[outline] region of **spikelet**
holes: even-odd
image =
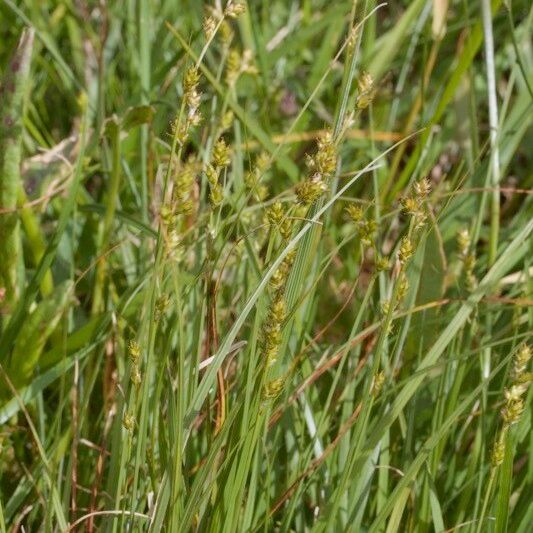
[[[371,388],[371,392],[372,396],[377,397],[380,393],[384,383],[385,379],[385,375],[383,371],[380,371],[374,375]]]
[[[212,39],[215,33],[216,29],[216,21],[214,17],[212,16],[208,16],[204,18],[203,25],[203,29],[206,40],[208,41]]]
[[[292,231],[292,225],[291,221],[287,216],[284,211],[281,202],[276,202],[267,210],[266,215],[267,220],[271,226],[275,226],[284,240],[288,240],[290,238]]]
[[[510,386],[504,390],[504,395],[505,401],[501,413],[503,425],[492,449],[491,456],[491,463],[493,468],[498,467],[503,461],[505,454],[507,435],[510,427],[518,423],[525,408],[523,396],[526,394],[529,384],[532,380],[532,376],[526,372],[527,365],[532,356],[530,347],[525,343],[520,345],[514,358],[510,376],[512,381]]]
[[[421,200],[429,195],[431,188],[429,181],[426,177],[422,179],[416,183],[414,188],[416,196]]]
[[[212,162],[215,167],[223,168],[228,166],[231,162],[230,150],[222,137],[217,142],[214,147],[212,157]]]
[[[125,413],[122,421],[123,425],[123,426],[127,431],[131,432],[134,430],[135,426],[135,417],[129,413]]]
[[[210,201],[213,207],[219,206],[223,200],[223,189],[219,182],[219,178],[222,170],[231,164],[231,150],[222,137],[215,144],[213,150],[211,163],[206,166],[205,173],[210,186]]]
[[[374,81],[371,75],[367,72],[363,72],[358,82],[359,89],[359,93],[357,97],[356,103],[357,109],[365,109],[370,105],[374,98],[375,94]]]
[[[311,172],[311,177],[296,185],[295,190],[296,197],[300,205],[307,206],[312,204],[328,189],[327,182],[328,178],[333,174],[336,168],[338,154],[331,132],[327,131],[319,136],[317,140],[317,152],[312,156],[307,156],[307,164]]]
[[[226,82],[229,86],[233,86],[236,82],[239,76],[241,63],[241,57],[239,52],[235,49],[231,49],[228,55],[226,63],[226,77],[225,75]]]
[[[275,364],[277,360],[278,352],[281,341],[281,328],[286,316],[286,309],[285,302],[282,295],[278,294],[275,299],[271,302],[266,320],[263,325],[262,332],[262,346],[263,356],[266,366],[269,367]]]
[[[229,2],[224,11],[224,16],[233,19],[237,18],[246,11],[246,5],[240,2]]]
[[[359,231],[361,243],[365,246],[369,246],[373,244],[375,238],[375,234],[377,227],[377,222],[373,219],[370,218],[362,220],[359,224]]]
[[[382,272],[386,271],[390,269],[390,262],[388,258],[386,257],[378,256],[375,262],[377,272]]]
[[[298,202],[303,205],[308,206],[315,202],[327,189],[326,183],[321,178],[318,177],[312,178],[299,183],[295,187],[295,192]]]
[[[413,254],[414,250],[411,240],[407,236],[402,238],[398,254],[398,258],[401,266],[405,266],[408,261]]]
[[[263,396],[265,400],[272,400],[278,397],[281,392],[283,388],[284,382],[284,378],[279,378],[272,380],[265,385],[263,391]]]
[[[359,206],[351,204],[345,208],[345,211],[350,219],[357,224],[362,220],[364,216],[364,212],[362,208]]]

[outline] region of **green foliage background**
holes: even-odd
[[[530,373],[527,366],[533,320],[532,241],[532,7],[528,1],[481,1],[253,0],[242,2],[176,0],[0,0],[0,531],[327,531],[530,531],[533,515],[530,501],[533,482]]]

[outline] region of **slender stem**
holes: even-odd
[[[484,38],[489,114],[491,161],[490,167],[491,177],[490,183],[493,189],[491,206],[489,250],[489,267],[495,262],[497,255],[499,228],[500,205],[499,200],[499,184],[501,175],[499,150],[498,143],[498,113],[496,88],[494,52],[494,43],[492,25],[492,17],[490,0],[481,0],[482,19]]]
[[[480,533],[482,531],[482,527],[484,522],[487,509],[490,498],[492,494],[492,489],[494,481],[496,474],[496,470],[492,467],[490,474],[489,480],[482,508],[481,513],[478,520],[476,529],[476,533]]]

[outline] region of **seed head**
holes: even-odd
[[[242,55],[240,71],[247,74],[254,75],[258,74],[258,70],[254,62],[254,58],[252,50],[248,49],[245,49]]]
[[[360,222],[359,227],[361,243],[365,246],[370,246],[374,240],[374,235],[377,228],[377,224],[374,219],[369,218]]]
[[[421,198],[417,196],[413,197],[404,197],[401,201],[402,207],[404,212],[414,218],[413,219],[415,228],[419,228],[423,226],[426,220],[426,216]]]
[[[283,208],[281,202],[277,201],[271,207],[267,209],[266,214],[268,222],[272,225],[278,225],[283,218],[284,214]]]
[[[327,189],[327,185],[318,177],[313,177],[297,184],[295,188],[295,192],[297,199],[300,204],[308,206],[315,202]]]
[[[320,173],[323,176],[329,176],[335,172],[337,161],[337,150],[333,140],[331,132],[328,131],[320,137],[317,142],[318,148],[315,157],[315,165],[316,171]]]
[[[229,18],[236,18],[238,17],[246,11],[246,8],[245,4],[238,2],[231,2],[233,3],[228,3],[224,11],[224,16],[228,17]]]
[[[226,81],[229,86],[233,86],[236,82],[240,73],[241,63],[241,58],[240,54],[237,49],[233,49],[229,52],[226,64]]]
[[[477,284],[477,279],[474,271],[476,263],[476,259],[475,254],[471,253],[466,255],[463,259],[464,268],[465,272],[466,284],[468,290],[472,291],[476,288]]]
[[[422,178],[419,182],[415,184],[415,193],[419,199],[423,199],[423,198],[427,197],[431,189],[430,184],[427,178]]]
[[[290,219],[286,215],[283,209],[281,202],[276,202],[267,210],[266,215],[268,222],[273,226],[277,227],[282,237],[286,240],[290,238],[292,231],[292,224]]]
[[[135,426],[135,417],[129,413],[125,413],[123,419],[123,426],[126,430],[132,432]]]
[[[398,257],[401,265],[404,266],[413,254],[413,247],[411,241],[408,237],[403,237],[401,241],[400,246]]]
[[[513,364],[512,375],[514,379],[519,378],[525,371],[526,367],[528,363],[531,358],[531,350],[529,346],[524,342],[520,346],[515,356]]]
[[[220,138],[214,146],[212,159],[214,167],[219,167],[221,168],[229,166],[231,162],[230,152],[230,148],[226,144],[223,138]]]
[[[385,380],[385,375],[383,371],[381,371],[374,375],[371,390],[371,394],[375,397],[377,397],[380,393]]]
[[[521,399],[522,395],[526,392],[527,388],[527,383],[522,383],[520,384],[514,384],[509,388],[504,390],[504,395],[507,402],[515,402]]]
[[[245,175],[244,179],[245,183],[249,189],[251,189],[254,194],[255,198],[259,201],[263,200],[267,197],[268,193],[268,189],[265,185],[260,183],[258,177],[257,172],[253,171],[248,171]]]
[[[167,294],[163,294],[156,300],[155,311],[155,315],[154,317],[156,322],[159,322],[163,316],[170,303],[170,300]]]
[[[382,256],[378,256],[376,260],[376,268],[377,272],[381,272],[386,271],[390,268],[390,262],[388,258]]]
[[[222,203],[223,199],[223,190],[220,184],[217,183],[212,186],[211,185],[210,196],[210,200],[213,207],[217,207],[218,206]]]
[[[464,228],[459,230],[457,234],[457,243],[459,254],[464,257],[467,255],[471,244],[471,240],[470,235],[468,229]]]
[[[261,173],[265,172],[268,168],[270,164],[270,156],[267,152],[263,151],[258,155],[258,156],[256,160],[256,166],[257,170]]]
[[[233,111],[229,110],[223,116],[221,122],[221,127],[223,131],[225,131],[229,129],[233,123],[234,118],[234,114]]]
[[[409,283],[406,275],[402,272],[400,275],[398,283],[398,292],[397,294],[398,302],[401,302],[405,297],[408,291],[409,287]]]
[[[161,220],[165,226],[170,227],[174,226],[175,220],[175,214],[172,206],[167,204],[163,204],[160,208],[160,216]]]
[[[281,324],[285,320],[286,314],[286,307],[285,302],[282,296],[280,296],[272,302],[269,315],[269,320],[278,324]]]
[[[128,346],[128,350],[129,356],[133,364],[138,364],[141,355],[140,348],[139,344],[134,340],[130,340]]]
[[[225,20],[223,20],[220,26],[220,32],[219,30],[220,38],[222,43],[225,48],[229,47],[233,39],[234,35],[233,29],[232,29],[230,24]]]
[[[285,302],[282,296],[278,295],[272,302],[270,305],[268,315],[263,326],[262,336],[263,352],[267,367],[272,366],[277,360],[278,351],[282,339],[281,332],[282,324],[286,315],[286,311]]]
[[[360,206],[351,204],[345,208],[345,211],[353,222],[358,223],[362,220],[364,216],[364,212],[362,208]]]
[[[201,166],[195,158],[191,156],[181,168],[177,171],[174,183],[173,194],[174,210],[177,215],[189,215],[193,210],[194,206],[191,196],[197,173],[201,170]]]
[[[185,144],[188,139],[189,135],[189,129],[187,124],[180,124],[177,117],[171,124],[172,132],[176,137],[177,143],[181,146]]]
[[[270,280],[270,284],[273,289],[278,291],[283,288],[287,280],[290,269],[294,261],[296,254],[296,250],[294,249],[289,252],[276,271],[275,271]]]
[[[183,81],[183,85],[184,93],[186,94],[190,92],[195,91],[199,82],[199,74],[198,70],[195,66],[191,66],[186,70]]]
[[[271,381],[265,385],[263,393],[265,399],[270,400],[275,399],[281,393],[284,383],[284,378],[279,378]]]
[[[507,401],[505,406],[501,412],[504,423],[509,426],[515,424],[519,421],[521,415],[524,409],[524,403],[521,397],[516,400]]]
[[[364,109],[368,107],[373,100],[375,95],[374,81],[371,75],[367,72],[363,72],[359,81],[358,82],[359,90],[359,94],[356,101],[356,104],[359,109]]]
[[[410,197],[405,197],[401,199],[401,202],[403,210],[406,214],[412,215],[416,214],[419,210],[419,204],[417,199],[409,196]]]
[[[214,166],[209,164],[206,168],[205,171],[206,176],[211,186],[213,186],[218,183],[219,176],[219,172],[218,171]]]
[[[491,463],[494,469],[495,468],[502,464],[505,456],[505,439],[499,439],[494,443],[491,454]]]
[[[174,228],[168,232],[166,242],[167,251],[170,257],[176,261],[180,261],[183,257],[183,246],[179,232]]]
[[[208,41],[213,37],[216,29],[216,21],[214,17],[212,16],[208,16],[204,19],[203,24],[203,29],[205,36]]]
[[[133,384],[137,387],[140,385],[141,381],[141,374],[139,369],[138,366],[133,366],[131,370],[131,380]]]

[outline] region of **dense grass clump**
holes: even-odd
[[[127,0],[0,0],[0,531],[418,532],[532,531],[531,335],[533,323],[532,93],[531,2],[420,0],[379,3],[373,0]]]

